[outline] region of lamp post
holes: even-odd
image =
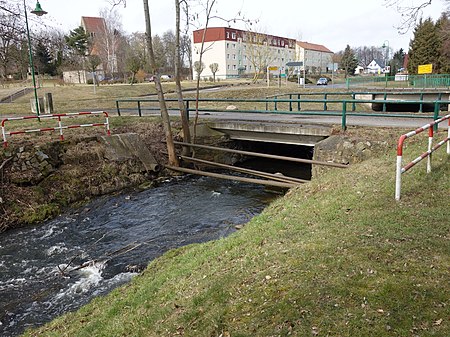
[[[39,116],[39,113],[40,115],[38,98],[36,85],[34,65],[33,61],[31,41],[30,34],[26,4],[25,0],[23,2],[25,15],[25,19],[27,34],[29,54],[29,60],[30,70],[32,75],[32,79],[33,87],[34,91],[35,105],[37,116]],[[41,15],[47,14],[47,12],[43,10],[39,2],[37,0],[35,9],[30,12],[38,16],[43,16]]]
[[[386,48],[385,59],[385,70],[384,68],[385,76],[385,87],[387,87],[387,77],[388,73],[386,72],[388,59],[389,51],[389,41],[387,40],[386,39],[383,43],[382,47],[383,49]]]
[[[387,64],[389,57],[388,58],[389,54],[389,41],[387,40],[386,39],[383,43],[382,48],[388,48],[386,49],[385,58],[385,72],[386,70]]]

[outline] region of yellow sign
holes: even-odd
[[[278,70],[278,67],[276,66],[269,66],[268,69],[270,71],[274,71]]]
[[[426,64],[424,65],[419,65],[418,68],[418,74],[431,74],[432,72],[432,64]]]

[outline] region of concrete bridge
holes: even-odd
[[[231,140],[241,140],[276,143],[296,145],[313,146],[320,141],[330,136],[332,128],[331,126],[321,125],[294,123],[277,123],[250,121],[215,121],[208,123],[209,127],[215,130],[227,134]]]

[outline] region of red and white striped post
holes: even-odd
[[[428,157],[427,168],[427,173],[431,173],[431,154],[447,142],[447,154],[450,154],[450,114],[436,120],[435,121],[415,130],[401,136],[399,139],[397,147],[396,177],[395,195],[395,199],[398,200],[400,199],[401,191],[401,175],[406,172],[422,160]],[[403,145],[405,140],[426,130],[429,129],[428,146],[428,150],[415,159],[409,163],[404,167],[402,167]],[[434,125],[436,125],[448,119],[448,128],[447,137],[443,140],[436,144],[434,147],[432,146],[433,142],[434,133],[433,129]]]
[[[83,112],[73,113],[57,114],[34,116],[15,117],[3,119],[1,124],[2,130],[3,141],[3,145],[6,149],[7,145],[8,147],[7,136],[30,133],[39,132],[51,131],[55,131],[59,130],[59,135],[61,140],[64,140],[63,129],[71,129],[83,127],[88,127],[105,126],[106,132],[108,136],[110,135],[109,116],[107,112],[103,111],[98,111],[94,112]],[[41,120],[50,118],[58,118],[58,127],[54,127],[35,129],[25,129],[25,130],[6,132],[5,122],[15,120],[40,119]],[[65,117],[87,115],[97,115],[99,114],[103,114],[105,118],[105,123],[96,123],[82,124],[72,125],[66,126],[62,125],[61,117]]]

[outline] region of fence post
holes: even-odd
[[[347,129],[346,124],[346,115],[347,105],[347,101],[344,100],[343,103],[342,115],[342,119],[341,126],[344,131]]]
[[[386,106],[387,92],[384,93],[384,97],[383,110],[381,111],[386,112]]]
[[[117,99],[116,101],[116,107],[118,115],[119,116],[121,116],[119,105],[119,101]]]
[[[277,111],[277,96],[275,96],[274,101],[274,110]]]
[[[302,95],[298,94],[298,111],[302,110],[301,109],[301,101],[300,103],[301,96]]]
[[[327,95],[325,92],[324,97],[324,101],[325,99],[324,104],[323,110],[326,111],[327,111]]]
[[[292,94],[289,94],[289,101],[290,99],[289,104],[289,111],[292,111]]]
[[[138,100],[137,102],[138,106],[138,111],[139,117],[142,117],[141,104],[142,103]]]
[[[352,104],[352,111],[355,111],[356,109],[356,103],[354,102]],[[352,93],[352,100],[354,101],[356,96],[356,94],[354,93]]]

